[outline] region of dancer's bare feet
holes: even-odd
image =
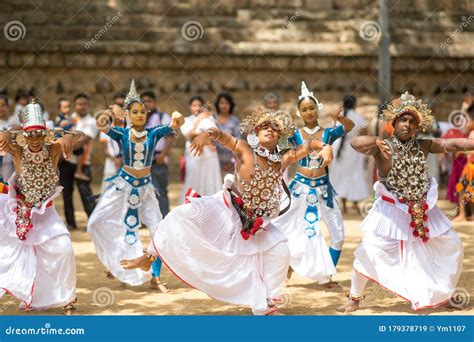
[[[144,271],[149,271],[152,265],[152,260],[151,262],[145,254],[140,257],[134,259],[128,260],[121,260],[120,262],[121,266],[125,269],[136,269],[138,268]]]
[[[64,315],[72,315],[73,311],[77,309],[75,307],[74,305],[77,301],[77,296],[74,300],[65,306],[64,307],[63,309]]]
[[[345,303],[337,308],[337,311],[345,314],[353,312],[358,310],[359,306],[359,301],[351,300],[353,299],[348,299]]]
[[[150,283],[150,287],[153,289],[155,289],[159,290],[163,293],[165,293],[169,292],[169,290],[166,285],[168,284],[164,283],[161,282],[159,277],[153,277]]]
[[[358,296],[360,297],[352,296],[349,292],[347,295],[348,299],[343,305],[339,306],[336,310],[339,312],[347,314],[358,310],[360,301],[365,297],[363,296]]]
[[[278,308],[277,306],[270,306],[266,311],[264,315],[267,316],[283,316],[286,314],[281,313]]]

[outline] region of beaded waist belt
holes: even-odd
[[[307,177],[299,173],[296,173],[295,176],[294,180],[300,183],[305,184],[311,187],[315,187],[329,184],[329,179],[328,175],[324,175],[320,177],[314,178]]]
[[[140,193],[138,188],[146,185],[152,183],[151,175],[145,176],[147,177],[138,178],[134,176],[122,169],[120,169],[117,176],[119,176],[132,186],[129,194],[127,200],[128,208],[124,219],[124,223],[126,228],[126,233],[124,238],[125,242],[131,245],[135,244],[138,240],[136,231],[141,225],[138,209],[141,203]]]
[[[126,181],[132,186],[135,187],[139,187],[143,186],[152,182],[152,178],[151,175],[146,176],[141,178],[138,178],[132,175],[123,169],[121,168],[118,173],[118,175]]]

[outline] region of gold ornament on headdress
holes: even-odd
[[[384,121],[392,123],[402,115],[407,113],[413,115],[417,120],[420,128],[424,130],[429,130],[432,126],[433,121],[433,117],[431,114],[431,109],[429,109],[428,105],[422,102],[422,100],[417,99],[412,95],[406,92],[400,96],[400,98],[393,100],[381,114],[381,117]]]
[[[256,111],[253,112],[249,115],[241,122],[240,129],[242,134],[248,134],[255,131],[256,128],[266,122],[276,123],[280,130],[280,134],[283,136],[288,137],[292,135],[296,129],[296,127],[293,122],[291,115],[286,112],[280,110],[276,111],[259,107]]]

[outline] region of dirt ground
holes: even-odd
[[[77,262],[77,290],[78,300],[76,314],[81,315],[252,315],[250,308],[226,304],[210,298],[203,293],[189,287],[178,279],[163,265],[162,280],[168,284],[170,291],[165,294],[149,288],[149,284],[133,287],[121,284],[118,280],[108,280],[104,273],[104,268],[97,258],[93,244],[85,231],[86,217],[84,213],[77,211],[77,216],[80,228],[71,233]],[[351,211],[345,217],[346,239],[337,274],[332,280],[339,282],[339,286],[328,288],[323,285],[317,285],[293,273],[284,292],[285,304],[281,311],[288,315],[337,315],[336,307],[345,301],[345,294],[350,286],[351,265],[353,260],[353,253],[362,238],[359,226],[361,218],[355,211]],[[445,307],[415,312],[411,310],[410,305],[403,300],[375,285],[369,283],[366,292],[366,297],[361,304],[361,308],[355,315],[407,315],[418,314],[448,315],[473,314],[470,310],[459,310]],[[463,273],[458,285],[473,296],[474,262],[474,249],[473,222],[454,225],[463,242],[465,252]],[[7,295],[0,299],[0,315],[22,315],[26,313],[18,311],[18,302]],[[176,204],[180,189],[179,184],[171,184],[170,189],[171,202]],[[453,213],[454,206],[446,201],[440,201],[439,205],[448,215]],[[55,315],[62,314],[62,309],[51,309],[43,312],[31,312],[25,314],[47,314]],[[144,243],[149,242],[148,231],[142,228],[140,234]],[[58,201],[56,205],[58,210],[62,215],[62,201]],[[80,208],[79,199],[76,195],[75,202]],[[327,234],[323,226],[323,233]]]

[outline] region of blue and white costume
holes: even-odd
[[[332,275],[336,273],[336,266],[339,258],[344,240],[344,228],[342,215],[337,201],[335,197],[336,193],[329,180],[326,167],[326,175],[316,178],[309,178],[297,172],[289,187],[292,196],[290,209],[283,215],[273,220],[273,224],[286,234],[291,255],[290,264],[294,271],[303,276],[321,283],[328,283]],[[340,125],[333,128],[328,128],[323,131],[322,139],[324,143],[331,144],[345,134],[344,127]],[[313,153],[299,161],[299,167],[311,169],[318,168],[317,153]],[[320,229],[320,220],[324,221],[328,229],[331,240],[331,245],[329,250]],[[303,145],[305,142],[301,133],[298,129],[289,141],[296,146]]]
[[[120,260],[137,258],[142,255],[143,248],[139,240],[138,230],[143,222],[152,234],[162,219],[158,201],[155,194],[156,190],[152,182],[151,175],[141,178],[136,178],[121,168],[116,175],[106,180],[109,184],[101,196],[88,224],[88,231],[95,245],[98,257],[112,275],[122,282],[133,286],[142,284],[151,278],[150,272],[145,272],[138,269],[124,270],[120,264]],[[151,167],[155,146],[160,138],[171,133],[172,129],[168,126],[157,126],[146,130],[146,138],[141,142],[131,142],[131,128],[111,127],[106,134],[119,143],[123,157],[123,164],[128,167],[139,170]],[[158,259],[153,265],[153,277],[159,277],[161,269],[161,260]]]

